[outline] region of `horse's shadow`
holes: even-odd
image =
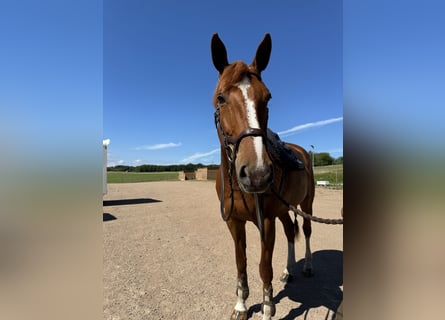
[[[322,250],[313,253],[314,276],[309,278],[306,277],[302,274],[304,259],[298,261],[293,272],[293,277],[291,281],[285,285],[283,289],[275,295],[274,300],[278,310],[280,301],[287,296],[291,300],[299,303],[298,307],[293,309],[284,317],[280,320],[289,320],[294,319],[306,312],[305,319],[310,309],[323,306],[331,310],[334,315],[343,298],[343,292],[340,287],[343,283],[343,252],[336,250]],[[261,304],[257,304],[250,307],[248,314],[248,318],[252,317],[253,313],[258,313],[261,309]],[[328,319],[328,314],[325,318]]]

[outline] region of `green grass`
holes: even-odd
[[[178,180],[178,172],[120,172],[107,172],[107,183],[129,183],[140,182],[161,181],[174,180]]]
[[[329,181],[330,185],[343,184],[343,165],[332,165],[330,166],[320,166],[314,167],[314,175],[315,181],[326,180],[324,181]]]
[[[178,180],[178,172],[141,172],[143,173],[135,172],[107,172],[107,183],[127,183],[142,182],[159,181]],[[328,180],[331,186],[343,184],[343,165],[333,165],[329,166],[316,166],[314,169],[314,173],[315,181],[324,180]]]

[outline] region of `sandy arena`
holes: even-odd
[[[192,319],[196,320],[229,319],[236,301],[236,267],[233,241],[227,228],[220,216],[214,181],[169,181],[125,184],[108,184],[108,194],[104,196],[103,219],[103,281],[104,291],[103,318],[107,320],[135,319]],[[313,230],[311,240],[315,277],[305,278],[301,273],[304,255],[304,238],[301,228],[303,219],[298,217],[301,235],[296,244],[297,269],[293,281],[286,285],[280,282],[279,277],[286,264],[287,246],[282,226],[278,221],[273,263],[274,273],[273,287],[276,312],[274,319],[332,319],[335,312],[343,297],[343,226],[312,223]],[[261,319],[262,283],[259,276],[260,242],[259,233],[253,223],[247,223],[247,251],[250,294],[247,303],[249,307],[249,319]],[[314,205],[314,215],[325,218],[341,218],[341,209],[343,205],[343,191],[317,187]]]

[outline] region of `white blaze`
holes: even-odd
[[[248,97],[248,90],[250,86],[250,81],[248,77],[245,77],[237,86],[242,92],[247,110],[247,116],[249,127],[252,128],[260,129],[260,128],[256,112],[255,105],[254,101]],[[254,147],[257,157],[257,167],[263,167],[264,163],[263,162],[262,154],[263,150],[263,142],[261,137],[253,137],[254,143]]]

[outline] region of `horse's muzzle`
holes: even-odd
[[[270,166],[256,167],[241,166],[237,173],[239,185],[241,189],[245,192],[252,193],[264,193],[269,187],[272,182],[273,178],[273,172],[271,164]]]

